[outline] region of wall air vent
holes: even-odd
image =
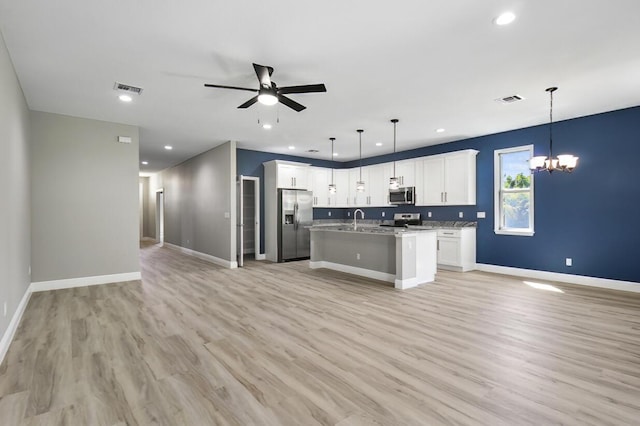
[[[512,95],[508,96],[496,99],[494,100],[497,102],[505,104],[509,104],[520,101],[524,100],[524,97],[523,97],[519,95]]]
[[[320,151],[316,149],[310,149],[305,152],[312,153],[317,153]]]
[[[117,82],[115,82],[114,86],[114,90],[123,91],[140,95],[143,90],[142,88],[129,85]]]

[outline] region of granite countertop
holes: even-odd
[[[477,228],[477,222],[469,221],[443,221],[425,220],[418,226],[414,226],[408,229],[423,229],[437,229],[466,228],[468,227]],[[338,227],[353,226],[353,219],[317,219],[313,221],[313,227]],[[393,224],[394,220],[382,220],[358,219],[357,221],[358,227],[378,227],[382,224],[389,225]],[[406,229],[408,228],[394,228],[397,229]]]
[[[314,225],[308,228],[312,231],[324,231],[337,232],[360,233],[391,235],[402,233],[404,234],[409,233],[429,232],[437,230],[436,228],[428,227],[382,227],[376,224],[361,224],[359,220],[357,227],[354,227],[352,222],[348,223],[336,224],[337,223]]]

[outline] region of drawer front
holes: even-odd
[[[461,234],[461,230],[447,229],[438,229],[437,234],[438,237],[440,237],[459,238]]]

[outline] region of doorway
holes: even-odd
[[[162,188],[156,191],[156,240],[161,246],[164,242],[164,193]]]
[[[238,187],[237,190],[237,224],[238,228],[237,237],[237,260],[239,268],[244,266],[244,260],[245,256],[258,260],[264,259],[264,255],[260,255],[260,204],[259,177],[254,177],[240,175],[237,182]]]

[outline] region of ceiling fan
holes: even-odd
[[[204,84],[205,87],[220,88],[257,92],[259,94],[237,107],[240,108],[247,108],[258,102],[267,105],[273,105],[279,102],[298,112],[303,111],[306,107],[295,101],[283,95],[292,94],[320,92],[326,92],[326,88],[324,84],[315,84],[294,86],[282,87],[278,87],[270,78],[274,70],[272,67],[252,63],[261,87],[256,89],[214,84]]]

